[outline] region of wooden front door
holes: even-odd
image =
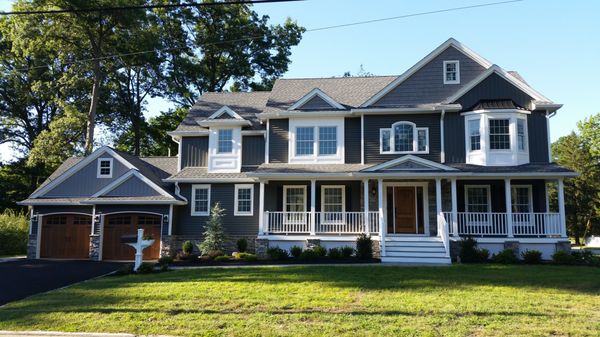
[[[67,214],[51,215],[42,217],[42,226],[40,254],[40,258],[63,258],[84,259],[89,258],[89,248],[91,229],[91,216]]]
[[[135,249],[127,244],[121,242],[121,237],[125,235],[137,235],[137,228],[144,228],[144,235],[151,235],[155,241],[152,245],[143,251],[143,258],[151,260],[159,258],[160,252],[160,232],[162,217],[157,215],[141,214],[116,214],[107,216],[104,220],[103,247],[103,260],[133,260],[135,256]]]
[[[395,233],[400,233],[417,234],[416,202],[416,196],[415,187],[394,187],[395,213]]]

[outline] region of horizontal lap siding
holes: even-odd
[[[417,127],[427,127],[429,130],[429,154],[413,154],[426,159],[438,162],[440,161],[440,129],[439,125],[440,118],[440,114],[411,114],[409,115],[370,115],[364,117],[364,121],[365,133],[364,131],[365,161],[366,164],[380,163],[400,157],[406,154],[380,154],[380,143],[379,136],[381,128],[391,128],[392,123],[403,121],[415,123]]]
[[[271,119],[269,123],[270,124],[269,135],[269,161],[272,163],[288,163],[288,139],[289,123],[288,119]]]
[[[142,196],[157,196],[161,195],[160,193],[138,178],[133,176],[127,180],[111,191],[105,194],[108,197],[119,197]]]
[[[181,168],[190,167],[206,167],[208,160],[208,136],[204,136],[202,137],[182,137]]]
[[[253,216],[234,216],[234,198],[235,184],[226,183],[228,184],[211,184],[211,207],[219,202],[221,207],[225,209],[225,214],[222,221],[227,234],[234,235],[256,235],[258,231],[259,199],[259,185],[254,183],[254,209]],[[181,188],[181,194],[188,200],[188,204],[184,207],[177,207],[176,211],[177,215],[177,223],[174,227],[173,232],[174,235],[202,235],[209,216],[191,216],[192,199],[191,198],[191,184],[180,184]]]
[[[242,166],[257,166],[264,163],[265,155],[264,153],[265,149],[265,137],[262,135],[258,136],[243,136],[242,141]]]
[[[361,129],[361,118],[345,118],[345,128],[344,132],[345,138],[344,142],[345,154],[345,163],[361,163],[361,143],[360,139]]]

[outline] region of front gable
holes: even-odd
[[[170,194],[135,170],[131,170],[120,177],[111,184],[100,190],[93,195],[94,198],[101,197],[136,197],[163,196],[170,197]]]
[[[336,101],[324,92],[318,88],[315,88],[305,95],[290,107],[288,110],[331,110],[333,109],[338,110],[345,109],[345,107]]]
[[[405,156],[376,165],[364,170],[366,172],[390,172],[413,171],[456,171],[454,168],[419,157],[412,155],[405,155]]]

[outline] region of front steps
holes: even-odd
[[[415,236],[403,236],[401,237],[386,237],[385,242],[385,255],[382,255],[381,260],[384,263],[400,263],[423,264],[451,264],[450,256],[446,256],[446,252],[441,238],[437,237]]]

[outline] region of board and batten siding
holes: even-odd
[[[271,119],[269,123],[270,123],[269,134],[269,162],[274,163],[288,163],[288,145],[289,119]]]
[[[457,182],[457,207],[459,212],[465,212],[465,185],[485,185],[490,186],[491,206],[491,212],[506,212],[505,199],[505,188],[503,180],[458,180]],[[520,185],[531,185],[532,189],[532,199],[533,212],[546,212],[545,193],[545,181],[540,179],[533,180],[511,180],[511,186]]]
[[[235,184],[229,183],[211,184],[211,196],[210,194],[211,209],[218,201],[225,210],[225,214],[222,220],[223,226],[227,234],[232,235],[257,235],[258,231],[259,201],[259,185],[254,183],[253,216],[234,216]],[[191,194],[192,184],[180,184],[181,190],[181,195],[185,197],[188,201],[188,205],[177,207],[175,208],[177,223],[173,225],[173,235],[196,235],[200,237],[204,231],[204,227],[209,216],[191,216],[192,199]]]
[[[265,138],[262,134],[258,136],[242,136],[242,166],[257,166],[264,163],[265,155]]]
[[[486,70],[485,68],[455,48],[451,46],[436,57],[375,103],[372,107],[381,107],[396,106],[404,104],[422,104],[442,101],[470,82]],[[444,74],[443,67],[443,61],[459,60],[460,73],[460,84],[443,84],[443,78]]]
[[[497,74],[493,73],[462,96],[455,102],[461,104],[464,110],[462,111],[468,111],[476,105],[481,100],[504,100],[511,99],[518,105],[525,108],[529,107],[532,100],[532,97],[531,97],[509,82]]]
[[[444,119],[444,131],[445,163],[465,163],[466,158],[465,147],[466,136],[464,127],[464,116],[460,116],[460,112],[446,112]]]
[[[361,142],[360,138],[361,130],[361,118],[345,118],[345,128],[344,132],[345,138],[344,142],[345,158],[345,163],[361,163]]]
[[[425,159],[437,162],[440,161],[440,113],[428,113],[426,114],[413,114],[391,115],[366,115],[364,118],[364,129],[365,164],[370,164],[381,163],[387,161],[406,155],[407,154],[380,154],[380,129],[385,128],[391,128],[393,123],[404,121],[415,123],[417,127],[426,127],[429,131],[429,154],[413,154]]]
[[[198,137],[182,137],[181,168],[190,167],[206,167],[208,162],[208,136],[200,136]]]
[[[533,111],[527,118],[528,140],[530,162],[541,163],[549,163],[548,144],[549,139],[548,136],[546,112],[544,111]]]

